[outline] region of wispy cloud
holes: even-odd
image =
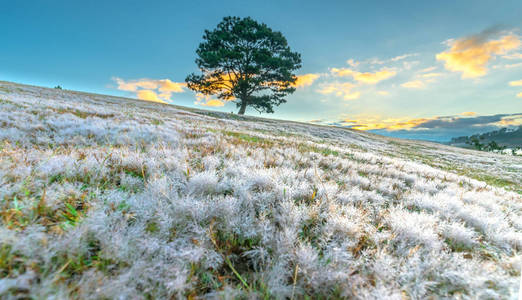
[[[510,81],[509,84],[511,86],[522,86],[522,80],[519,80],[515,81]]]
[[[332,94],[336,96],[341,97],[345,100],[353,100],[359,98],[361,92],[352,91],[356,86],[355,84],[348,82],[341,83],[337,82],[332,83],[324,84],[321,88],[317,90],[317,92],[325,95]]]
[[[196,95],[196,100],[194,104],[202,106],[213,107],[221,107],[225,105],[226,104],[222,101],[218,99],[212,98],[210,95],[206,95],[199,93],[197,94]]]
[[[359,62],[358,62],[353,59],[349,59],[346,61],[348,65],[354,68],[358,66],[361,63]]]
[[[396,75],[396,71],[388,69],[382,69],[376,72],[359,72],[351,69],[345,68],[332,68],[331,73],[335,76],[339,77],[350,76],[358,82],[366,84],[375,84],[381,81],[392,77]]]
[[[507,64],[506,63],[503,67],[506,69],[510,69],[515,68],[522,67],[522,61],[521,63]]]
[[[410,57],[414,57],[420,55],[417,53],[406,53],[408,54],[400,55],[396,56],[389,59],[385,59],[383,60],[375,58],[368,61],[367,62],[374,65],[377,64],[377,65],[381,65],[389,63],[397,62],[405,59]]]
[[[518,80],[514,81],[510,81],[509,84],[510,86],[514,86],[517,87],[522,86],[522,80]],[[517,99],[518,98],[522,98],[522,92],[520,92],[516,94]]]
[[[507,55],[503,55],[502,58],[510,60],[515,60],[522,59],[522,53],[514,53]]]
[[[429,78],[440,77],[444,75],[445,74],[439,73],[427,73],[420,75],[420,76],[424,78]]]
[[[425,87],[425,85],[423,81],[419,80],[413,80],[401,84],[402,87],[410,89],[421,89]]]
[[[416,53],[409,53],[411,54],[406,54],[394,57],[389,60],[395,62],[401,60],[402,60],[409,57],[413,57],[419,55]]]
[[[445,43],[451,48],[436,55],[436,59],[445,62],[445,68],[454,72],[462,72],[462,78],[472,78],[486,75],[488,70],[487,67],[488,62],[496,56],[507,54],[510,51],[520,47],[521,42],[518,36],[511,33],[498,37],[501,33],[497,30],[486,30],[478,34],[454,40],[450,40]],[[499,37],[496,39],[492,38]]]
[[[433,71],[437,69],[437,67],[433,66],[432,67],[428,67],[420,70],[419,72],[421,73],[425,73]]]

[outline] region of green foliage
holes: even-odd
[[[482,145],[477,137],[473,136],[470,140],[470,144],[476,149],[478,150],[482,150],[483,149],[483,145]]]
[[[293,85],[297,79],[293,72],[301,67],[301,57],[299,53],[291,51],[284,36],[280,32],[274,31],[265,24],[257,22],[249,17],[242,19],[238,17],[225,17],[222,22],[218,24],[216,29],[210,31],[206,30],[203,37],[204,41],[198,46],[196,63],[203,74],[190,74],[186,79],[188,87],[197,92],[207,95],[217,95],[218,98],[226,100],[234,100],[240,109],[238,114],[244,114],[246,107],[251,106],[259,112],[273,113],[273,107],[286,102],[285,96],[295,91]]]
[[[4,278],[19,274],[25,272],[25,268],[24,261],[21,256],[16,253],[12,250],[12,246],[8,244],[2,244],[0,247],[0,278]]]

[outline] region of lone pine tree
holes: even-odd
[[[295,91],[294,83],[298,79],[293,72],[301,67],[301,54],[291,51],[286,39],[281,32],[274,31],[265,24],[257,22],[251,18],[225,17],[213,31],[205,30],[203,42],[198,46],[196,63],[202,74],[189,74],[185,80],[189,88],[205,95],[216,95],[219,99],[234,101],[239,109],[238,114],[244,114],[248,105],[260,112],[273,113],[273,107],[286,102],[285,96]]]

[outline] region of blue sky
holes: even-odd
[[[52,1],[4,1],[0,14],[2,41],[0,48],[0,80],[47,86],[59,85],[69,89],[163,101],[186,106],[209,108],[228,112],[237,110],[233,103],[223,103],[213,98],[199,98],[180,84],[189,73],[196,71],[195,52],[204,30],[213,28],[225,16],[250,16],[283,33],[293,50],[302,53],[303,65],[298,74],[303,76],[303,84],[270,117],[353,127],[393,136],[444,141],[455,136],[522,124],[522,1],[360,1],[354,4],[347,1]],[[247,114],[258,115],[255,111],[247,110]]]

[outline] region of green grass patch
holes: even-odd
[[[159,119],[152,119],[151,122],[151,124],[156,125],[156,126],[164,124],[164,121],[163,121]]]
[[[25,268],[26,270],[25,263],[26,259],[14,251],[12,250],[12,246],[7,244],[2,244],[0,247],[0,278],[6,278],[14,276],[25,273]]]
[[[54,111],[60,114],[70,113],[80,118],[85,119],[89,117],[107,118],[111,118],[114,117],[114,114],[101,115],[94,113],[83,111],[77,109],[57,108],[59,109],[54,109]]]
[[[323,155],[326,156],[332,155],[333,156],[339,156],[339,152],[337,151],[332,150],[328,148],[322,148],[306,144],[299,144],[297,148],[299,152],[303,153],[312,152],[318,153]]]
[[[11,93],[11,91],[5,87],[1,87],[0,85],[0,91],[6,93]]]
[[[243,133],[230,131],[225,131],[225,129],[222,133],[227,136],[233,137],[241,141],[248,143],[260,144],[267,145],[273,145],[275,141],[268,139]]]

